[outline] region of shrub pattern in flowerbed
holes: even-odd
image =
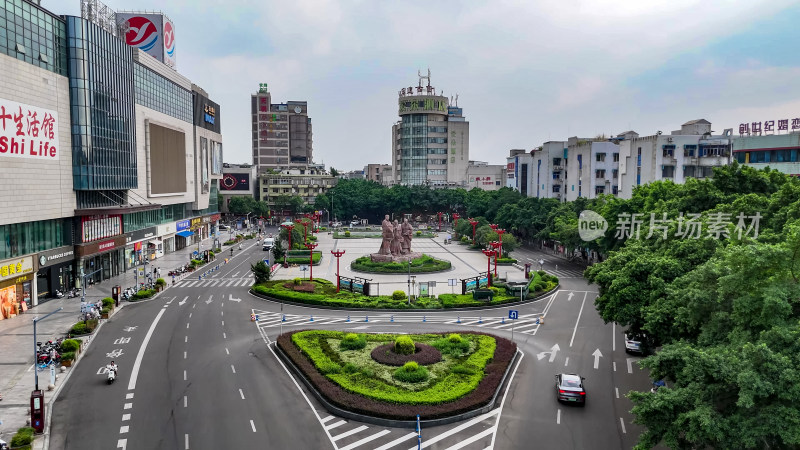
[[[409,264],[406,262],[373,262],[369,256],[364,256],[358,258],[351,263],[351,269],[359,271],[373,273],[409,273]],[[411,260],[410,267],[410,273],[426,273],[443,271],[451,268],[451,262],[437,259],[427,255],[422,256]]]
[[[414,361],[421,365],[428,365],[438,363],[442,358],[441,352],[433,346],[426,344],[418,342],[414,343],[415,349],[415,353],[406,355],[395,352],[394,343],[385,344],[377,347],[371,352],[371,358],[379,363],[394,366],[401,366],[410,361]]]
[[[338,351],[346,333],[326,330],[302,330],[282,334],[278,339],[278,346],[302,373],[329,402],[336,406],[356,413],[396,420],[414,420],[419,413],[422,419],[442,418],[480,408],[490,401],[516,351],[516,344],[506,339],[483,333],[467,332],[460,335],[463,340],[469,343],[469,351],[456,356],[442,352],[442,361],[422,367],[418,362],[416,368],[412,365],[399,377],[417,381],[402,381],[397,377],[398,366],[378,363],[371,358],[372,351],[379,346],[392,345],[398,336],[383,334],[363,334],[367,344],[363,350]],[[434,346],[448,340],[448,334],[420,334],[409,336],[416,342]],[[419,369],[425,369],[424,380]]]

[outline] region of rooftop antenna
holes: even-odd
[[[418,68],[419,85],[420,89],[423,85],[422,86],[422,81],[423,79],[427,80],[427,87],[430,87],[430,79],[431,75],[430,70],[428,67],[427,76],[423,76]]]
[[[458,94],[456,94],[455,97],[455,107],[458,107]]]

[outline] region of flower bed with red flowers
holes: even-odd
[[[417,343],[425,344],[441,352],[441,360],[425,366],[429,375],[425,380],[414,383],[403,382],[392,375],[398,370],[396,365],[384,364],[374,360],[371,355],[376,349],[390,344],[398,336],[382,334],[364,334],[367,344],[365,348],[358,350],[342,350],[339,345],[346,333],[326,330],[302,330],[286,333],[278,337],[277,345],[301,373],[332,405],[355,413],[395,420],[415,420],[418,413],[423,420],[444,418],[474,410],[487,405],[493,398],[516,351],[516,344],[504,338],[483,333],[463,332],[459,335],[437,334],[408,335]],[[462,345],[452,345],[460,336]]]

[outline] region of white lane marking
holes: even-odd
[[[355,428],[340,434],[332,438],[334,442],[335,441],[346,437],[360,432],[367,429],[368,427],[364,425],[361,426],[356,428]]]
[[[187,330],[188,328],[189,330],[190,325],[188,322],[186,325]]]
[[[133,404],[131,403],[125,403],[123,409],[128,410],[126,409],[131,409]]]
[[[150,327],[142,343],[134,363],[128,387],[128,390],[135,390],[138,374],[144,354],[145,350],[160,319],[166,310],[161,309]]]
[[[222,322],[222,325],[224,328],[225,324],[224,319]]]
[[[525,355],[521,350],[518,350],[521,356],[518,361],[515,367],[507,386],[506,391],[503,396],[500,407],[497,411],[497,417],[496,422],[494,426],[495,432],[492,436],[491,444],[488,448],[493,449],[494,447],[496,435],[496,430],[498,429],[501,416],[505,401],[509,391],[517,370],[521,362]]]
[[[412,432],[408,434],[375,449],[376,450],[387,450],[403,442],[412,438],[417,438],[417,432]]]
[[[616,340],[616,335],[615,326],[615,322],[612,322],[612,351],[615,351],[616,345],[615,346]]]
[[[621,397],[619,397],[619,392],[618,387],[615,387],[615,394],[617,399]]]
[[[192,308],[195,308],[196,307],[196,303],[194,304],[193,304]],[[187,434],[187,438],[188,440],[188,436]]]
[[[627,360],[627,365],[628,373],[631,374],[633,373],[632,366],[632,360],[633,362],[634,358],[626,358]]]
[[[452,446],[447,448],[446,450],[458,450],[479,440],[482,439],[496,430],[489,428],[458,443]]]
[[[236,372],[234,365],[231,365],[232,372],[235,374]]]
[[[226,333],[224,331],[223,333],[223,338],[226,339],[227,339]]]
[[[250,422],[252,430],[255,434],[256,431],[256,429],[254,423],[254,422],[251,418]]]
[[[381,431],[370,436],[364,438],[351,444],[341,448],[338,450],[351,450],[359,446],[376,439],[386,434],[390,433],[390,430],[385,429]]]
[[[569,361],[569,357],[566,357],[565,360],[565,366],[567,366]]]
[[[500,410],[494,410],[476,417],[473,419],[449,430],[432,438],[427,440],[428,441],[423,440],[422,448],[428,447],[439,441],[448,437],[485,420],[495,415],[499,416]],[[496,423],[491,429],[496,429],[497,425],[497,421]],[[415,446],[408,450],[416,450],[417,446]]]
[[[193,313],[190,313],[189,316],[189,318],[191,318]]]
[[[245,398],[245,397],[241,388],[240,387],[239,392],[242,400],[246,399]]]
[[[185,435],[185,449],[188,450],[189,448],[189,437],[188,433],[186,434]]]
[[[187,372],[188,371],[184,370],[184,381],[188,380],[187,379]]]
[[[327,430],[330,430],[336,427],[343,425],[347,423],[345,420],[341,420],[324,428]]]
[[[117,448],[121,448],[124,450],[126,450],[127,443],[127,439],[120,439],[117,444]]]
[[[120,434],[128,433],[129,430],[129,426],[121,426],[120,429]]]
[[[617,370],[616,365],[616,361],[613,361],[612,363],[613,367],[613,371],[616,371]]]
[[[184,351],[184,359],[187,359],[187,353],[188,352]]]
[[[132,399],[134,397],[134,393],[127,393],[126,395],[126,399]]]
[[[623,433],[626,434],[626,431],[624,422],[623,418],[620,417],[620,422],[622,429]]]
[[[221,311],[221,316],[224,316],[224,311]]]
[[[182,403],[184,403],[184,407],[187,407],[187,396],[184,396],[183,398],[184,402]]]
[[[131,414],[123,414],[122,419],[122,421],[126,421],[130,420],[131,416]]]
[[[229,350],[227,347],[225,350],[227,355],[228,354],[229,356],[230,352],[229,354]]]
[[[557,411],[557,418],[556,423],[559,424],[560,424],[561,411],[560,407]]]
[[[329,421],[330,420],[335,418],[335,416],[332,416],[332,415],[320,420],[320,422],[324,424],[324,423]]]
[[[570,343],[570,347],[572,347],[574,339],[577,329],[582,313],[588,293],[585,293],[582,302],[578,317],[575,325]]]
[[[185,336],[185,343],[189,342],[188,341],[188,336]]]

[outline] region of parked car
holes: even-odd
[[[625,333],[625,347],[626,353],[644,355],[651,353],[652,349],[651,339],[645,333]]]
[[[352,226],[358,226],[360,223],[360,221],[358,220],[352,220],[350,224]]]
[[[577,374],[567,374],[564,373],[555,375],[555,387],[557,400],[560,402],[575,402],[585,406],[586,394],[583,383],[584,378]]]

